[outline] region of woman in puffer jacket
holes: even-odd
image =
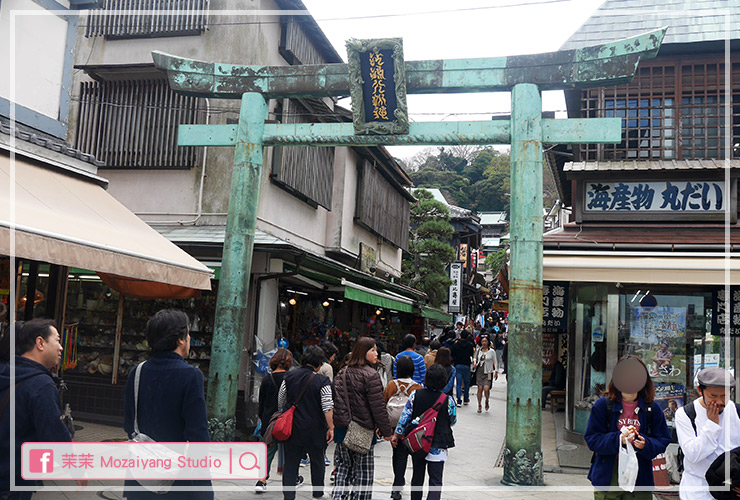
[[[378,354],[374,339],[366,337],[360,337],[355,344],[346,367],[337,374],[334,381],[334,421],[336,429],[335,440],[337,444],[335,451],[335,464],[337,469],[333,495],[333,500],[345,500],[351,497],[357,500],[370,500],[372,496],[372,485],[374,478],[374,457],[372,445],[367,453],[361,453],[348,449],[343,442],[343,433],[352,421],[376,435],[382,435],[387,441],[391,439],[393,432],[385,406],[384,389],[378,372],[373,368],[378,361]]]

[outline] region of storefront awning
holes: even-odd
[[[451,314],[443,312],[443,311],[427,307],[421,307],[422,317],[445,322],[452,325],[453,320]]]
[[[396,310],[409,313],[414,313],[413,301],[395,295],[388,292],[384,292],[376,290],[343,280],[341,281],[344,288],[344,298],[364,303],[379,307]]]
[[[625,253],[603,252],[546,252],[543,257],[543,279],[547,281],[595,282],[665,284],[683,284],[724,285],[727,277],[731,285],[740,285],[740,256],[733,256],[727,262],[722,254],[700,253]],[[725,269],[728,264],[730,272],[726,275]]]
[[[211,271],[151,228],[98,185],[60,171],[39,166],[18,156],[15,161],[14,182],[11,182],[11,162],[8,156],[0,155],[0,254],[9,255],[61,265],[88,269],[125,277],[199,289],[210,289]]]

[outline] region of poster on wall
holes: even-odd
[[[648,308],[644,307],[635,307],[631,309],[631,319],[630,323],[631,329],[631,340],[635,342],[656,344],[664,340],[683,338],[686,332],[686,307],[661,307]]]
[[[659,405],[665,416],[667,422],[669,426],[673,425],[676,410],[684,405],[685,384],[663,383],[655,383],[655,397],[654,401]]]

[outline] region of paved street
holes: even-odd
[[[493,391],[490,411],[478,414],[474,395],[471,395],[471,404],[458,409],[458,424],[454,427],[456,447],[450,451],[444,474],[444,499],[511,498],[560,500],[589,499],[593,497],[585,474],[571,474],[545,473],[546,486],[539,488],[511,488],[501,484],[503,469],[496,466],[503,444],[505,432],[505,403],[506,383],[497,381]],[[392,482],[391,453],[390,445],[384,442],[375,449],[375,480],[374,499],[385,499],[389,497]],[[550,411],[543,413],[543,447],[546,471],[556,467],[554,423]],[[40,500],[57,500],[61,498],[79,500],[102,498],[121,499],[121,491],[83,492],[40,492],[33,498]],[[105,439],[126,438],[120,429],[81,422],[83,429],[78,432],[77,439],[81,441],[92,441]],[[218,491],[215,497],[221,500],[234,500],[254,496],[252,484],[220,483],[221,487],[228,488],[232,491]],[[277,474],[275,460],[272,473],[273,480],[268,484],[268,493],[261,495],[262,500],[272,500],[282,497],[278,490],[269,491],[270,486],[279,486],[280,475]],[[305,486],[299,489],[297,499],[311,499],[311,488]],[[309,482],[309,469],[304,467],[301,472]],[[411,470],[409,465],[407,476],[407,485],[410,480]],[[329,456],[333,457],[333,444],[329,450]],[[327,481],[326,494],[331,492]],[[407,490],[404,494],[405,499],[409,499]]]

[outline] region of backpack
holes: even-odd
[[[689,419],[693,428],[695,436],[698,436],[695,420],[697,415],[696,410],[694,404],[694,400],[683,407],[685,412]],[[677,464],[679,473],[683,474],[684,468],[683,461],[685,456],[679,444],[677,455]],[[737,414],[740,415],[740,403],[735,403]]]
[[[396,393],[389,398],[386,409],[388,414],[391,425],[395,428],[397,425],[403,411],[409,399],[410,394],[409,390],[415,383],[409,383],[403,391],[397,380],[395,381],[397,388]]]
[[[420,451],[427,453],[430,451],[435,432],[437,416],[442,405],[447,401],[448,395],[443,393],[431,408],[427,409],[423,414],[419,416],[410,423],[411,429],[403,438],[403,442],[409,451],[413,453]]]

